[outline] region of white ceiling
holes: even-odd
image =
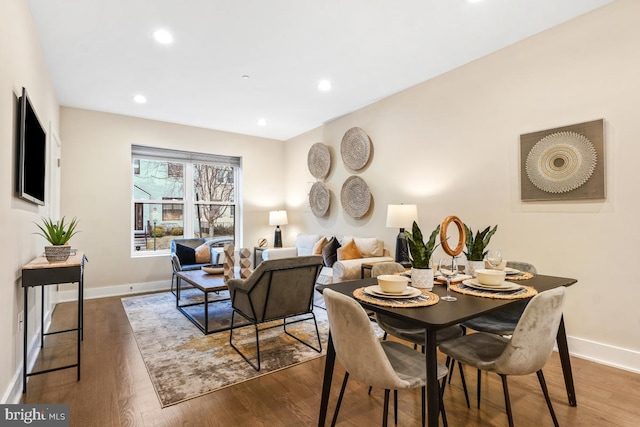
[[[608,3],[613,0],[486,0],[473,4],[461,0],[69,0],[28,0],[60,105],[139,117],[283,140],[293,137],[336,118]],[[175,37],[172,45],[159,45],[152,39],[152,31],[166,27]],[[320,79],[329,79],[334,86],[330,92],[319,92],[315,86]],[[149,101],[142,105],[132,102],[132,96],[143,93]],[[257,126],[258,118],[267,119],[267,126]]]

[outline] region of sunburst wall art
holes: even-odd
[[[521,200],[526,201],[605,199],[604,119],[520,135]]]

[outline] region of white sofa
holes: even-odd
[[[361,265],[365,263],[389,261],[395,260],[390,255],[389,251],[384,246],[384,242],[376,238],[363,238],[351,236],[345,236],[339,239],[341,246],[346,245],[349,241],[353,240],[356,246],[362,255],[362,258],[343,260],[339,260],[334,263],[332,267],[324,266],[318,279],[318,284],[327,284],[350,280],[359,279],[361,274]],[[262,253],[263,260],[299,256],[312,255],[315,244],[324,236],[313,234],[298,234],[294,247],[278,248],[273,248],[265,249]]]

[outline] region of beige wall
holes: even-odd
[[[22,365],[22,332],[17,321],[18,315],[23,309],[23,296],[20,279],[22,266],[43,250],[44,240],[32,234],[35,228],[34,221],[39,221],[41,216],[48,216],[51,205],[42,207],[17,199],[14,194],[15,154],[15,143],[14,122],[16,118],[15,103],[24,85],[27,89],[35,110],[46,131],[58,129],[58,106],[40,47],[38,43],[31,15],[26,1],[2,1],[0,5],[0,162],[0,222],[2,226],[4,247],[0,259],[0,283],[2,290],[0,301],[0,376],[0,402],[9,395]],[[30,293],[30,338],[34,337],[34,308],[39,301],[34,291]],[[50,134],[46,142],[51,145]],[[51,193],[47,192],[46,197],[50,197]],[[16,386],[21,387],[21,380]]]
[[[88,296],[98,296],[118,291],[118,287],[158,282],[168,285],[171,275],[170,263],[167,255],[147,257],[132,257],[130,232],[132,220],[131,191],[131,144],[242,157],[242,193],[244,220],[243,239],[237,246],[253,247],[260,237],[268,236],[272,231],[268,223],[268,210],[282,207],[284,196],[284,173],[281,166],[285,143],[279,141],[234,134],[124,116],[70,108],[61,108],[62,170],[62,190],[61,195],[62,213],[80,218],[80,233],[73,238],[73,245],[85,251],[89,260],[85,278]],[[95,291],[105,287],[116,287],[110,291]]]
[[[629,365],[640,371],[640,317],[637,305],[640,300],[640,281],[633,263],[611,268],[632,258],[640,238],[640,202],[638,198],[639,170],[637,160],[640,156],[638,106],[640,95],[640,26],[636,23],[640,12],[640,1],[620,0],[612,4],[339,119],[286,142],[287,209],[300,209],[295,225],[286,227],[285,234],[289,240],[300,230],[331,234],[373,235],[382,237],[393,252],[397,230],[385,228],[387,204],[417,203],[422,231],[431,230],[448,215],[457,215],[474,229],[500,224],[490,246],[502,249],[508,259],[533,262],[542,273],[579,278],[578,284],[570,289],[566,312],[567,331],[573,337],[571,349],[594,358],[606,358],[617,351],[608,363]],[[607,194],[606,201],[551,203],[521,203],[519,189],[519,134],[599,119],[605,119]],[[340,143],[343,133],[352,126],[360,126],[369,133],[374,149],[370,165],[358,174],[370,185],[374,203],[369,215],[360,221],[348,217],[340,206],[340,188],[350,174],[340,159]],[[313,181],[304,161],[311,144],[322,141],[332,148],[332,171],[325,181],[333,196],[329,216],[320,220],[311,214],[306,197]]]

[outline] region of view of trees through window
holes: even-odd
[[[133,163],[133,250],[137,252],[152,251],[167,251],[172,239],[187,237],[207,237],[216,239],[223,243],[235,240],[237,189],[235,184],[237,180],[237,168],[233,166],[199,163],[160,160],[133,156]]]

